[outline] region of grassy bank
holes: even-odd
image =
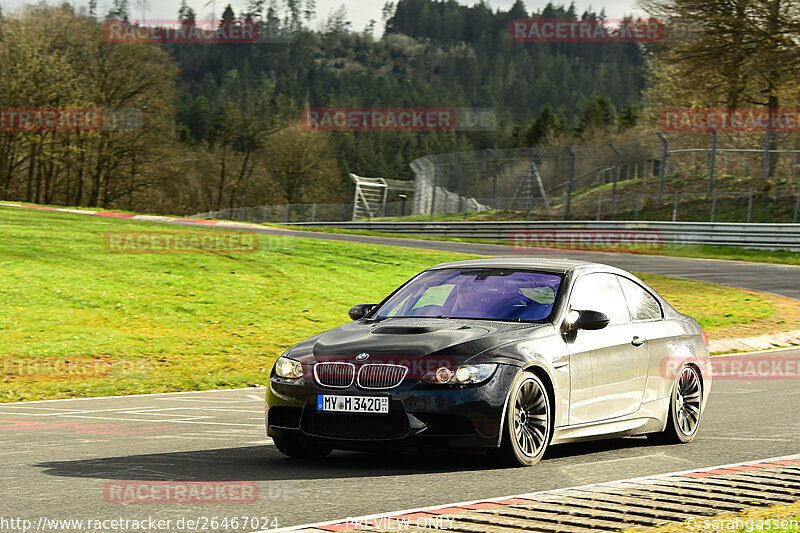
[[[745,261],[791,265],[800,265],[800,253],[787,251],[776,251],[748,249],[731,247],[688,245],[672,245],[668,244],[657,250],[645,248],[633,248],[625,250],[625,253],[725,260]],[[377,232],[366,230],[352,230],[336,228],[286,225],[266,223],[267,226],[278,227],[300,231],[362,235],[372,236],[454,242],[463,242],[483,244],[493,244],[507,246],[510,242],[479,239],[438,237],[432,236]],[[407,216],[404,220],[409,221]]]
[[[7,401],[64,397],[191,390],[263,384],[273,361],[285,348],[306,337],[346,322],[350,305],[377,300],[418,271],[435,263],[471,257],[458,254],[307,239],[260,236],[257,253],[116,254],[106,252],[105,235],[110,231],[198,232],[192,229],[98,217],[0,207],[0,265],[5,276],[0,288],[0,329],[3,341],[1,358],[5,363],[0,399]],[[768,295],[654,276],[644,276],[681,310],[698,318],[714,337],[718,332],[727,336],[755,327],[761,331],[782,330],[784,299]],[[56,373],[30,376],[14,370],[16,362],[84,358],[109,361],[112,371],[107,375],[78,379]]]
[[[571,197],[569,214],[571,220],[595,220],[600,209],[601,220],[671,221],[673,215],[675,192],[679,192],[676,219],[681,222],[710,222],[713,202],[715,222],[746,222],[749,209],[751,223],[789,223],[793,221],[798,192],[798,181],[786,178],[770,178],[766,180],[755,176],[745,177],[719,173],[714,180],[713,187],[716,191],[716,204],[712,200],[707,175],[691,173],[675,173],[665,177],[663,190],[659,200],[660,178],[652,176],[618,181],[616,189],[616,200],[612,211],[612,196],[614,188],[613,183],[600,183],[576,189]],[[524,209],[525,199],[518,199],[512,207],[501,203],[499,211],[439,213],[434,216],[434,221],[463,221],[524,220],[545,221],[560,217],[563,212],[565,199],[564,195],[550,198],[552,214],[545,210],[540,199],[535,197],[530,213]],[[408,221],[428,221],[431,215],[422,214],[403,217]],[[384,217],[373,220],[396,220],[396,217]],[[749,200],[749,192],[752,187],[753,193],[752,206]]]

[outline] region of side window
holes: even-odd
[[[578,280],[571,294],[570,303],[571,309],[580,310],[590,310],[602,312],[609,318],[611,324],[622,324],[630,322],[630,317],[626,301],[616,275],[599,273],[586,275]]]
[[[625,278],[620,277],[619,280],[626,298],[632,319],[635,321],[643,321],[661,319],[663,315],[661,307],[659,303],[652,295],[637,284]]]

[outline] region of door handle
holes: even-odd
[[[634,336],[631,342],[632,345],[638,347],[639,347],[646,343],[646,339],[642,337],[636,336]]]

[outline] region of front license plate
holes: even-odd
[[[348,396],[328,395],[318,395],[317,402],[317,411],[324,412],[341,412],[354,413],[385,414],[389,414],[389,397]]]

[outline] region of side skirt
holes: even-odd
[[[572,426],[563,426],[555,428],[551,444],[557,444],[645,434],[663,431],[666,426],[669,407],[669,397],[644,403],[636,413],[618,418]]]

